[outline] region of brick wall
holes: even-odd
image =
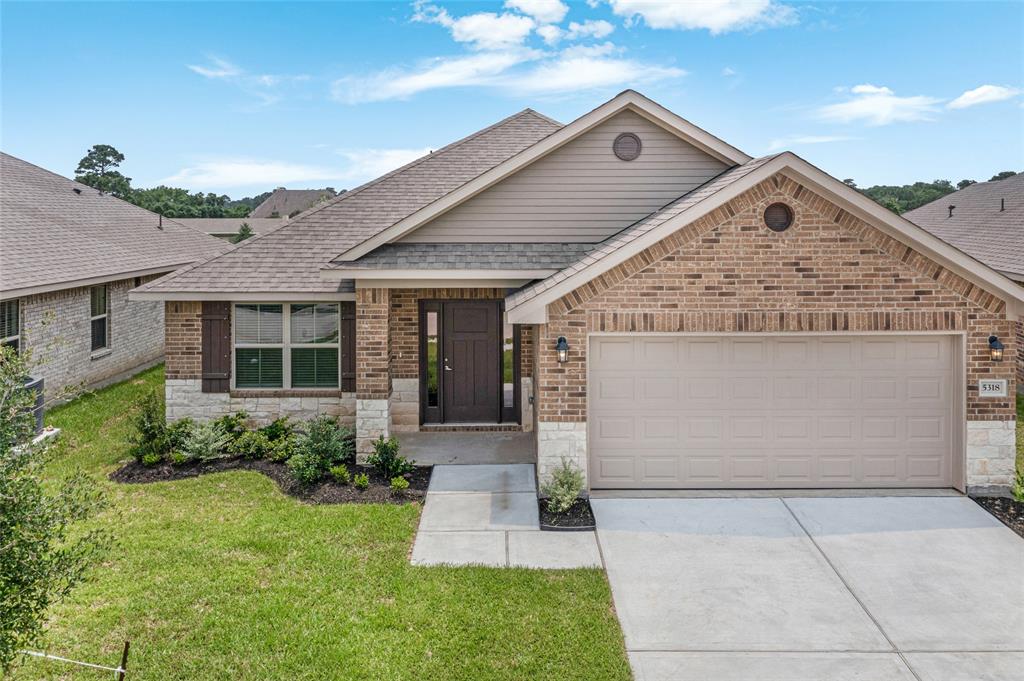
[[[356,291],[356,390],[358,399],[371,400],[387,399],[391,391],[391,378],[389,370],[389,320],[390,290],[382,288],[363,288]]]
[[[167,301],[165,305],[165,374],[167,379],[201,379],[202,322],[201,317],[203,303],[190,301]]]
[[[20,298],[22,347],[32,349],[33,359],[39,364],[31,373],[44,378],[47,399],[64,397],[63,391],[86,387],[95,387],[124,378],[132,372],[157,362],[163,353],[162,330],[163,324],[163,307],[161,303],[128,301],[128,291],[136,286],[134,278],[108,282],[108,349],[93,353],[91,346],[91,304],[89,287],[78,287]],[[143,283],[156,277],[142,278]]]
[[[1024,393],[1024,321],[1018,321],[1015,326],[1016,335],[1017,359],[1017,371],[1016,369],[1018,391]]]
[[[529,378],[533,376],[534,358],[534,326],[525,325],[521,328],[520,343],[520,369],[522,378]]]

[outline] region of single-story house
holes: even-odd
[[[160,303],[128,301],[128,291],[184,265],[225,252],[230,244],[4,153],[0,153],[0,343],[33,350],[34,378],[43,378],[46,396],[51,399],[71,387],[94,387],[121,379],[146,366],[159,362],[163,354],[164,305]]]
[[[243,217],[239,218],[174,218],[178,222],[191,228],[221,239],[228,240],[237,235],[243,224],[248,225],[252,232],[257,235],[265,233],[279,227],[287,222],[288,218],[262,218]]]
[[[754,158],[634,91],[626,91],[566,125],[527,109],[312,209],[279,229],[139,288],[134,299],[166,302],[167,417],[208,417],[243,408],[259,419],[330,413],[356,425],[358,454],[365,457],[377,436],[414,431],[481,429],[531,431],[541,479],[565,458],[584,471],[590,488],[973,488],[1010,485],[1014,464],[1014,324],[1024,310],[1024,288],[789,152]],[[992,351],[992,335],[1005,346],[1001,359]]]
[[[263,219],[276,218],[290,219],[302,212],[334,197],[336,193],[331,189],[287,189],[283,187],[278,187],[262,202],[251,211],[250,217]]]
[[[975,183],[947,196],[905,213],[904,217],[1019,284],[1024,285],[1024,173],[1019,173],[1003,180]],[[1017,390],[1024,393],[1024,352],[1018,351],[1017,362]],[[1019,349],[1024,342],[1024,322],[1018,321],[1016,325],[1016,338]]]

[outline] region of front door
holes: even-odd
[[[442,325],[441,391],[443,403],[444,421],[450,423],[497,423],[500,419],[502,387],[500,382],[501,374],[501,337],[500,302],[493,301],[445,301],[441,307]]]

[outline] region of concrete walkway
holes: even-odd
[[[534,469],[532,464],[505,465],[438,465],[434,468],[410,561],[416,565],[480,565],[496,567],[522,567],[559,569],[602,566],[594,532],[540,532]]]
[[[1024,681],[1024,541],[967,498],[878,498],[668,499],[593,499],[601,548],[633,671],[638,681],[853,681],[958,681],[977,680]]]

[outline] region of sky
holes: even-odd
[[[2,2],[0,9],[0,149],[69,177],[91,144],[111,144],[127,156],[121,168],[137,188],[166,184],[239,198],[281,186],[350,188],[527,107],[567,123],[628,88],[635,89],[754,157],[790,149],[840,179],[852,178],[861,186],[947,179],[986,180],[1000,170],[1024,170],[1024,2],[787,2],[783,0],[699,0],[667,3],[650,0],[506,0],[502,2],[188,2]]]

